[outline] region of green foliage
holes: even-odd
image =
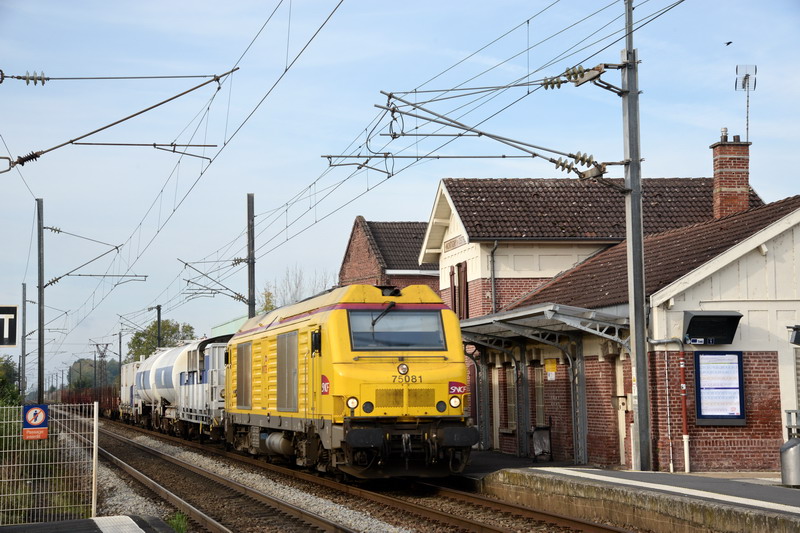
[[[67,378],[68,386],[71,390],[90,388],[94,387],[95,374],[94,370],[95,364],[94,358],[83,358],[74,362],[69,368]],[[97,387],[117,385],[120,372],[120,366],[117,357],[106,357],[105,363],[99,358],[97,362]]]
[[[143,330],[134,333],[131,339],[128,343],[128,355],[123,362],[129,362],[154,353],[157,347],[157,321],[154,321]],[[180,324],[175,321],[167,319],[161,321],[161,330],[162,336],[161,347],[171,347],[179,345],[181,340],[195,339],[194,328],[188,324]]]
[[[275,301],[275,297],[273,292],[271,289],[271,285],[267,283],[264,288],[257,302],[258,312],[263,313],[269,312],[277,308]]]
[[[176,512],[175,514],[169,517],[165,522],[177,532],[175,533],[184,533],[188,531],[189,521],[187,515],[180,512]]]
[[[10,355],[4,355],[0,357],[0,405],[8,406],[17,405],[21,403],[18,391],[18,371],[17,366]]]

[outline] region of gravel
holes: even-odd
[[[415,530],[395,526],[377,518],[365,510],[353,508],[298,488],[291,480],[282,480],[278,481],[271,479],[262,471],[253,470],[216,458],[209,457],[143,435],[127,436],[140,444],[155,447],[160,451],[220,475],[233,479],[242,484],[302,508],[309,509],[333,521],[340,523],[353,530],[366,533],[411,533]],[[101,464],[98,480],[102,502],[98,507],[98,516],[120,515],[150,515],[164,519],[174,513],[170,506],[152,497],[143,496],[141,492],[148,492],[134,482],[123,479],[113,470]]]
[[[165,520],[176,512],[169,505],[151,495],[147,495],[149,491],[134,481],[121,475],[118,470],[112,468],[99,461],[98,468],[98,499],[97,516],[137,515],[142,516],[154,516]]]

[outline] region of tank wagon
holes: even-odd
[[[123,365],[121,376],[120,414],[122,419],[173,434],[188,436],[199,435],[216,431],[221,433],[224,404],[222,397],[225,378],[224,356],[227,342],[231,335],[191,341],[174,348],[163,348],[144,360]]]
[[[190,342],[182,346],[160,351],[144,361],[124,365],[120,404],[125,419],[184,436],[211,437],[241,451],[325,472],[344,473],[361,478],[405,476],[440,476],[462,471],[479,434],[465,415],[466,369],[458,319],[428,286],[411,286],[401,289],[352,284],[248,320],[235,335]]]

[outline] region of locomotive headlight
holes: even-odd
[[[461,404],[461,399],[457,396],[452,396],[449,401],[450,406],[453,408],[458,408]]]
[[[407,364],[403,363],[402,363],[398,365],[397,369],[398,373],[402,375],[406,375],[408,373],[409,369]]]
[[[358,407],[359,403],[358,399],[355,397],[350,397],[346,400],[346,404],[349,409],[354,409]]]

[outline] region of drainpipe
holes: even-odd
[[[490,268],[491,290],[491,306],[492,314],[496,313],[497,308],[496,301],[496,289],[495,266],[495,253],[498,246],[498,241],[494,240],[494,245],[491,251],[490,256]]]
[[[685,353],[683,341],[678,338],[672,338],[668,339],[648,339],[649,343],[654,345],[661,344],[676,343],[680,345],[679,360],[680,373],[681,405],[682,432],[684,459],[684,468],[686,473],[691,472],[690,463],[687,400],[687,389],[685,373]],[[673,451],[671,435],[670,410],[668,350],[665,350],[665,371],[667,383],[666,391],[667,393],[667,422],[670,456],[670,472],[673,472]]]

